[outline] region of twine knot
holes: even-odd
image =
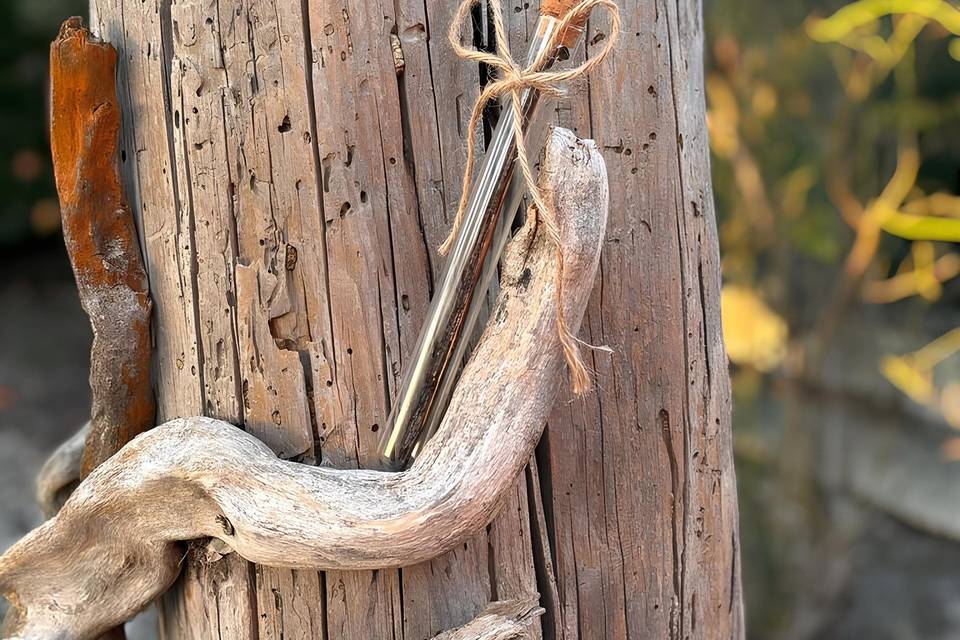
[[[464,175],[464,186],[451,232],[439,249],[442,256],[448,252],[462,224],[468,202],[475,160],[476,131],[485,107],[491,100],[504,96],[510,97],[518,164],[531,197],[530,213],[537,216],[556,248],[557,269],[556,282],[557,314],[557,331],[570,372],[572,390],[577,394],[586,393],[591,387],[590,375],[580,353],[580,341],[567,326],[562,305],[564,261],[560,232],[551,199],[540,189],[530,163],[523,130],[522,93],[528,89],[552,96],[563,96],[565,84],[592,71],[602,63],[617,41],[621,27],[619,10],[614,0],[581,0],[560,19],[547,47],[528,66],[522,67],[513,59],[507,42],[501,0],[489,0],[494,29],[496,52],[485,52],[460,44],[462,26],[472,9],[481,0],[464,0],[460,5],[449,30],[448,37],[455,54],[462,59],[485,64],[497,70],[499,77],[484,88],[473,107],[468,127],[467,144],[468,153]],[[579,29],[596,6],[607,10],[610,21],[610,32],[602,49],[579,66],[555,71],[543,70],[544,64],[554,53],[569,29]]]

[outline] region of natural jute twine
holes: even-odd
[[[495,33],[496,53],[483,52],[460,45],[462,25],[479,0],[463,0],[449,30],[448,37],[455,53],[463,59],[486,64],[500,72],[500,78],[484,87],[473,108],[468,129],[467,147],[468,152],[464,176],[464,186],[453,227],[448,237],[439,249],[442,256],[448,252],[462,223],[470,190],[475,160],[476,131],[485,107],[490,100],[509,94],[517,149],[517,161],[532,199],[531,211],[544,226],[551,241],[555,244],[558,267],[556,279],[557,314],[557,330],[570,371],[572,390],[579,395],[591,388],[591,379],[580,352],[581,341],[568,329],[562,308],[564,259],[559,229],[551,199],[542,193],[530,165],[523,128],[524,120],[521,108],[521,96],[525,89],[536,90],[546,95],[559,96],[564,94],[563,84],[589,73],[602,63],[617,41],[621,27],[618,5],[612,0],[583,0],[561,18],[550,44],[533,63],[524,68],[519,67],[509,51],[504,24],[501,0],[489,0]],[[603,48],[578,67],[556,71],[540,70],[549,54],[553,52],[571,25],[584,23],[586,18],[598,5],[609,13],[610,30]]]

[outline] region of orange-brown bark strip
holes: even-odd
[[[115,75],[117,55],[113,47],[94,38],[78,18],[67,19],[51,47],[51,140],[55,175],[61,203],[64,237],[84,308],[90,319],[94,335],[91,358],[92,417],[82,463],[82,478],[131,439],[154,425],[155,407],[150,376],[150,322],[151,304],[134,221],[119,178],[118,157],[120,118]]]

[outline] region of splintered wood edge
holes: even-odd
[[[531,631],[532,623],[546,611],[538,605],[539,596],[534,595],[524,599],[493,602],[471,622],[459,628],[441,633],[433,640],[505,640],[517,638],[533,638]]]
[[[502,289],[483,336],[461,378],[442,425],[411,469],[396,473],[314,467],[281,460],[261,441],[229,424],[204,417],[177,419],[137,437],[82,482],[57,516],[26,536],[0,558],[0,591],[8,596],[14,611],[9,632],[33,639],[89,639],[133,616],[175,581],[184,554],[179,541],[216,537],[250,562],[289,568],[363,570],[413,565],[441,555],[488,525],[531,456],[556,397],[564,364],[556,328],[556,250],[532,215],[504,256]],[[555,129],[548,140],[540,181],[553,193],[565,257],[562,307],[570,327],[578,329],[597,272],[609,201],[605,165],[593,142],[578,140],[571,131]]]

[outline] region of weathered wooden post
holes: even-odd
[[[122,169],[139,227],[153,301],[158,421],[202,414],[242,425],[284,458],[346,467],[375,465],[377,440],[404,358],[412,348],[440,262],[437,254],[460,190],[466,120],[483,76],[451,55],[443,35],[455,9],[453,3],[302,0],[91,0],[91,30],[117,47],[123,126]],[[557,110],[556,121],[596,140],[608,165],[611,214],[597,286],[584,324],[584,339],[614,350],[593,355],[599,391],[583,399],[561,399],[529,470],[492,526],[441,559],[397,570],[315,572],[250,566],[234,553],[217,560],[195,547],[175,588],[162,600],[164,638],[427,638],[470,621],[493,599],[521,598],[538,591],[547,613],[537,633],[549,638],[743,638],[737,514],[730,428],[730,391],[719,321],[719,261],[709,173],[702,79],[702,29],[700,1],[623,0],[624,38],[606,66]],[[511,35],[519,52],[538,7],[510,0]],[[604,24],[589,27],[587,54],[605,38]]]

